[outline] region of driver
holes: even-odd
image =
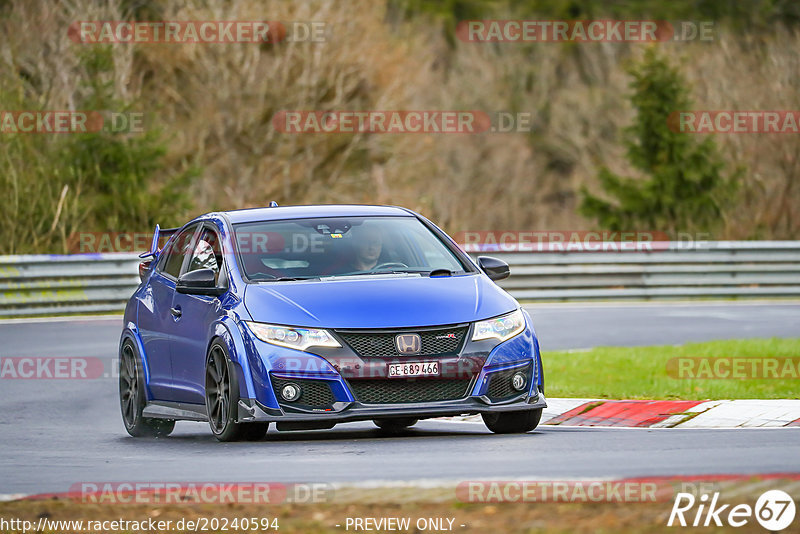
[[[382,234],[378,228],[368,226],[357,230],[353,236],[354,256],[351,264],[355,271],[367,271],[375,268],[378,264],[382,250],[383,240]]]

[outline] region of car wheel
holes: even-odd
[[[236,412],[239,400],[238,389],[238,381],[225,346],[219,342],[214,342],[209,352],[206,369],[205,392],[207,413],[211,430],[215,437],[220,441],[226,442],[239,440],[245,437],[245,425],[236,421]]]
[[[412,426],[418,422],[418,419],[410,418],[391,418],[387,419],[377,419],[372,422],[382,430],[389,433],[398,433]]]
[[[483,413],[482,417],[485,424],[489,430],[495,433],[524,433],[535,429],[539,424],[542,414],[543,408],[522,411],[494,413]]]
[[[174,428],[175,420],[157,419],[143,417],[142,413],[146,403],[144,384],[144,373],[138,357],[131,341],[126,340],[121,348],[119,363],[119,391],[121,412],[126,431],[133,437],[164,437],[170,434]]]

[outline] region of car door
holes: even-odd
[[[173,297],[172,308],[180,313],[176,320],[171,345],[173,380],[175,391],[175,400],[188,403],[205,404],[205,367],[209,327],[217,318],[221,312],[220,298],[211,296],[187,294],[175,292]],[[184,267],[182,273],[207,268],[215,272],[217,285],[227,287],[227,277],[219,240],[219,234],[210,225],[205,225],[201,229],[188,262]]]
[[[173,400],[174,395],[172,382],[171,339],[174,329],[175,320],[171,310],[176,281],[183,266],[188,257],[195,232],[199,229],[199,225],[195,224],[178,233],[170,242],[160,256],[155,269],[149,280],[145,298],[143,298],[138,309],[138,326],[143,345],[149,372],[149,388],[155,400]]]

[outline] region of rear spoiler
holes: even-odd
[[[158,245],[160,237],[168,237],[172,235],[177,232],[181,228],[161,229],[158,223],[155,228],[152,241],[150,250],[146,252],[139,255],[140,258],[155,257],[159,251]]]

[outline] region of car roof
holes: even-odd
[[[284,206],[244,209],[224,212],[232,224],[274,220],[325,217],[387,216],[414,216],[413,212],[404,208],[393,206],[365,205],[304,205],[302,206]]]

